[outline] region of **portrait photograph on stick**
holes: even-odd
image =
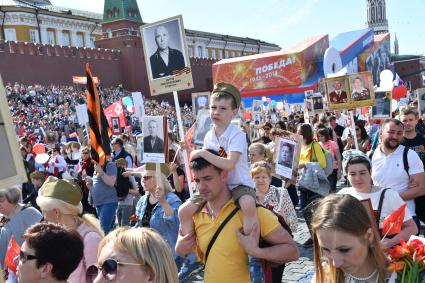
[[[144,50],[146,60],[146,65],[151,93],[155,95],[181,90],[193,88],[192,70],[191,69],[186,43],[182,16],[178,16],[141,26],[141,31]]]
[[[319,94],[320,95],[315,95],[311,96],[311,97],[313,108],[314,113],[319,113],[324,112],[324,104],[323,97]]]
[[[119,117],[111,117],[112,132],[114,135],[118,135],[121,134],[121,129],[119,123]]]
[[[199,92],[197,93],[192,93],[192,107],[193,113],[195,116],[198,115],[199,111],[202,110],[208,110],[209,108],[209,97],[210,93],[208,92]]]
[[[372,119],[384,119],[391,118],[391,92],[376,92],[375,95],[375,104],[371,109],[371,115]]]
[[[325,80],[326,84],[326,88],[327,100],[329,104],[329,110],[342,109],[348,109],[349,105],[349,97],[348,93],[349,87],[348,81],[346,75],[341,77],[329,78]]]
[[[196,123],[195,131],[194,132],[192,142],[197,145],[202,146],[204,143],[204,139],[206,134],[212,127],[212,121],[208,111],[202,111],[200,112],[199,112],[195,123]]]
[[[419,113],[420,117],[424,117],[425,115],[425,88],[420,88],[416,90],[416,93],[418,101],[419,109]]]
[[[26,173],[16,138],[16,135],[8,105],[6,98],[3,82],[0,76],[0,149],[0,160],[2,161],[0,164],[0,189],[11,187],[20,183],[27,182],[27,177]]]
[[[276,174],[286,178],[291,179],[294,177],[294,172],[298,169],[299,158],[301,146],[302,137],[298,135],[285,132],[289,134],[280,136],[278,140],[277,147],[275,153],[275,170]]]
[[[168,151],[168,137],[166,132],[167,126],[167,121],[164,116],[144,116],[142,122],[144,136],[143,139],[143,162],[161,163],[165,163],[165,159],[166,151]]]
[[[375,104],[375,100],[373,82],[373,78],[371,72],[363,72],[354,74],[348,76],[349,82],[350,96],[350,100],[351,104],[350,108],[358,108],[366,106],[371,106]]]
[[[263,104],[265,103],[261,100],[253,100],[252,107],[252,113],[262,113],[263,109]]]

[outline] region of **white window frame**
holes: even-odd
[[[188,47],[188,53],[189,57],[194,57],[194,53],[193,55],[194,52],[193,49],[194,51],[193,47]]]
[[[203,46],[198,46],[197,49],[197,57],[202,58],[203,58],[202,47]]]
[[[216,50],[215,49],[211,49],[211,59],[216,59]]]
[[[56,44],[55,39],[55,31],[51,30],[47,30],[47,43],[53,45],[55,45]]]
[[[95,44],[94,46],[95,38],[94,36],[90,36],[89,40],[90,42],[89,43],[89,47],[94,48]]]
[[[82,34],[76,33],[76,47],[83,47],[84,43],[84,35]]]
[[[6,40],[13,41],[17,41],[16,32],[16,30],[12,28],[6,28],[8,29],[4,29],[5,39]]]
[[[34,29],[30,29],[29,32],[30,42],[36,43],[40,43],[39,36],[38,30]]]
[[[71,40],[69,32],[63,31],[62,32],[62,42],[61,44],[65,46],[70,46],[71,44]]]

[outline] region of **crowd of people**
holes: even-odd
[[[312,237],[301,246],[306,249],[313,248],[315,267],[301,282],[386,282],[389,278],[385,253],[390,248],[420,232],[420,222],[425,220],[425,146],[424,127],[415,102],[400,110],[395,118],[384,120],[354,118],[354,126],[347,111],[337,111],[318,114],[305,121],[303,112],[283,113],[270,106],[264,112],[262,124],[242,119],[235,126],[234,117],[248,117],[240,113],[241,99],[239,91],[231,84],[219,83],[212,90],[209,108],[212,126],[205,136],[203,146],[195,149],[175,135],[168,135],[168,160],[165,164],[141,163],[137,160],[135,135],[142,128],[130,109],[125,110],[129,130],[118,136],[111,137],[112,154],[103,166],[92,161],[90,144],[70,135],[80,127],[76,115],[76,106],[85,102],[84,90],[73,87],[6,85],[6,94],[15,125],[28,181],[17,188],[0,189],[0,212],[3,216],[0,238],[0,262],[9,282],[185,282],[194,273],[204,269],[204,282],[281,282],[286,264],[299,258],[300,251],[292,237],[298,228],[300,215],[304,217]],[[166,102],[144,98],[145,115],[167,117],[173,131],[178,132],[175,108]],[[406,203],[402,225],[397,233],[387,234],[382,231],[384,219]],[[278,154],[279,138],[297,133],[302,139],[298,156],[293,152]],[[107,106],[128,95],[121,87],[99,89],[103,105]],[[276,174],[275,167],[279,160],[288,167],[298,164],[293,170],[297,178],[287,179]],[[11,238],[20,246],[20,254],[14,259],[16,270],[6,261]],[[184,105],[182,115],[186,130],[195,122],[191,107]],[[185,173],[181,149],[190,150],[190,176]],[[189,192],[189,181],[196,185],[195,193]],[[42,143],[45,151],[33,150]],[[371,211],[367,210],[364,200],[370,202]],[[309,179],[311,183],[299,182],[300,178]],[[287,145],[284,150],[291,151],[295,148]],[[345,183],[342,189],[336,185]]]

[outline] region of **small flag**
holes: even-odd
[[[406,204],[403,204],[402,206],[389,215],[383,220],[382,227],[382,234],[385,235],[391,235],[398,234],[401,230],[403,223],[405,214]]]
[[[91,158],[102,166],[106,163],[106,156],[111,155],[110,141],[109,137],[113,134],[111,130],[108,126],[108,123],[103,111],[100,101],[100,97],[97,91],[93,78],[89,64],[87,62],[86,66],[87,80],[87,88],[86,92],[87,102],[87,109],[89,120],[89,134],[91,146]]]
[[[21,250],[19,245],[18,244],[15,240],[13,235],[11,235],[6,253],[5,258],[5,262],[6,266],[16,274],[16,270],[17,266],[15,264],[14,260],[19,254]]]

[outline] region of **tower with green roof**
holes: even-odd
[[[103,36],[105,38],[118,37],[116,36],[129,35],[140,36],[140,32],[139,29],[143,22],[138,5],[136,0],[104,0],[104,9],[102,26]]]

